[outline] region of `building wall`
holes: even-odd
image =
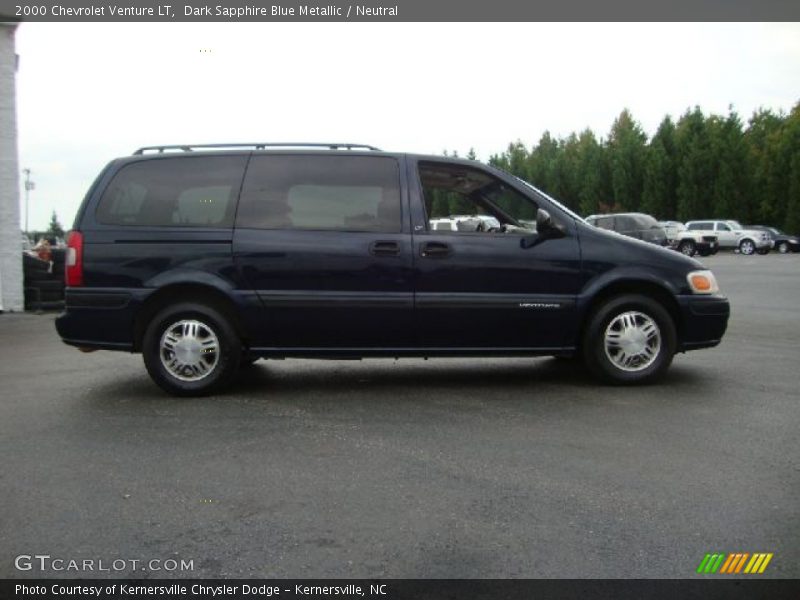
[[[16,58],[14,37],[16,25],[0,23],[0,309],[7,311],[20,311],[24,309],[21,241],[18,152],[16,112]]]

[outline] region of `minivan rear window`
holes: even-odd
[[[244,172],[246,156],[192,156],[151,159],[132,163],[121,168],[104,192],[97,209],[96,216],[98,223],[109,225],[128,226],[215,227],[230,228],[233,224],[237,196]]]
[[[265,155],[251,157],[243,187],[237,219],[237,228],[326,230],[376,232],[398,232],[402,230],[398,163],[394,158],[361,156],[304,156]]]

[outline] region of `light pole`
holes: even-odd
[[[31,170],[27,168],[22,170],[25,175],[24,187],[25,191],[25,233],[28,237],[29,229],[29,196],[31,190],[35,189],[35,184],[30,178]]]

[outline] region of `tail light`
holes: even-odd
[[[71,287],[79,287],[83,285],[83,236],[81,232],[77,231],[72,231],[68,234],[67,243],[67,248],[65,260],[65,272],[66,286]]]

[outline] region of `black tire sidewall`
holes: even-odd
[[[677,347],[677,335],[674,322],[668,311],[657,301],[647,296],[631,294],[611,298],[598,307],[590,316],[583,340],[583,355],[588,368],[596,375],[608,382],[618,384],[635,384],[652,382],[662,375],[671,363]],[[620,370],[606,356],[604,342],[605,329],[615,316],[628,311],[639,311],[654,319],[659,328],[661,337],[661,349],[657,358],[652,364],[642,371],[630,372]]]
[[[233,328],[221,312],[210,306],[187,302],[166,307],[156,314],[146,329],[142,344],[142,354],[147,371],[156,384],[169,393],[178,396],[200,396],[209,394],[219,390],[230,381],[238,369],[241,358],[241,343]],[[218,339],[220,346],[220,354],[217,365],[212,373],[200,381],[192,382],[181,381],[169,373],[162,363],[160,357],[160,341],[165,329],[170,325],[183,319],[196,319],[212,329]]]

